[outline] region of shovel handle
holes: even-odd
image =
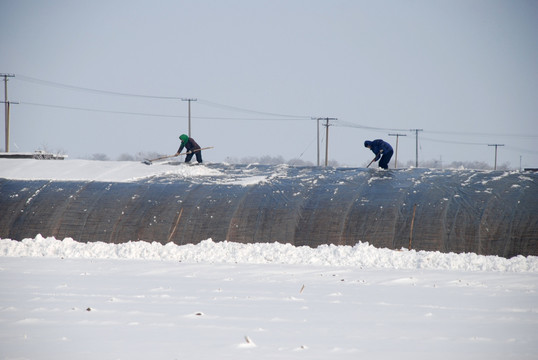
[[[189,151],[188,151],[184,153],[178,154],[178,156],[185,155],[201,151],[204,150],[211,149],[214,147],[203,147],[205,148],[196,149]]]
[[[176,154],[164,156],[155,159],[147,160],[147,161],[151,163],[151,162],[161,160],[178,156],[186,155],[188,154],[197,152],[203,150],[211,149],[214,147],[204,147],[206,148],[197,149],[190,151],[185,152],[180,154]]]

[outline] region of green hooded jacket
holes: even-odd
[[[185,144],[186,146],[187,141],[188,143],[189,137],[185,134],[183,134],[179,136],[179,138],[184,146]]]

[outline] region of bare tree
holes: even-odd
[[[102,161],[108,161],[110,160],[108,156],[106,154],[100,153],[94,153],[96,154],[92,154],[89,159],[91,160]]]
[[[129,154],[123,153],[125,154],[121,154],[118,158],[118,161],[133,161],[135,160],[134,156],[133,156]]]

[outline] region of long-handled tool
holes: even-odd
[[[151,165],[153,161],[163,160],[169,158],[185,155],[203,150],[211,149],[214,147],[204,147],[206,148],[197,149],[176,155],[177,154],[164,156],[158,158],[149,160],[149,159],[144,160],[143,163],[147,165]]]
[[[143,161],[141,162],[147,165],[151,165],[153,161],[156,161],[165,159],[177,156],[175,154],[173,155],[163,156],[158,158],[152,159],[146,159]]]
[[[193,153],[204,150],[210,149],[214,148],[212,146],[210,147],[206,147],[198,149],[193,149],[195,150],[188,151],[184,153],[179,154],[178,156],[185,155],[192,153]]]
[[[376,159],[377,158],[375,158],[373,159],[372,160],[367,166],[368,169],[369,167]]]

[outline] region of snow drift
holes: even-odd
[[[17,241],[6,239],[0,239],[0,257],[43,257],[69,259],[108,259],[172,261],[185,263],[254,264],[284,264],[289,265],[344,266],[369,269],[432,270],[525,272],[538,273],[538,256],[519,256],[508,259],[502,257],[478,255],[473,253],[462,254],[419,251],[402,249],[398,251],[387,249],[379,249],[367,243],[359,243],[354,246],[321,245],[316,248],[306,246],[296,247],[289,244],[269,243],[242,244],[224,241],[216,243],[211,238],[196,244],[178,245],[171,243],[165,245],[155,242],[138,241],[119,244],[109,244],[101,242],[80,243],[70,238],[57,240],[53,237],[45,238],[39,235],[34,238]]]

